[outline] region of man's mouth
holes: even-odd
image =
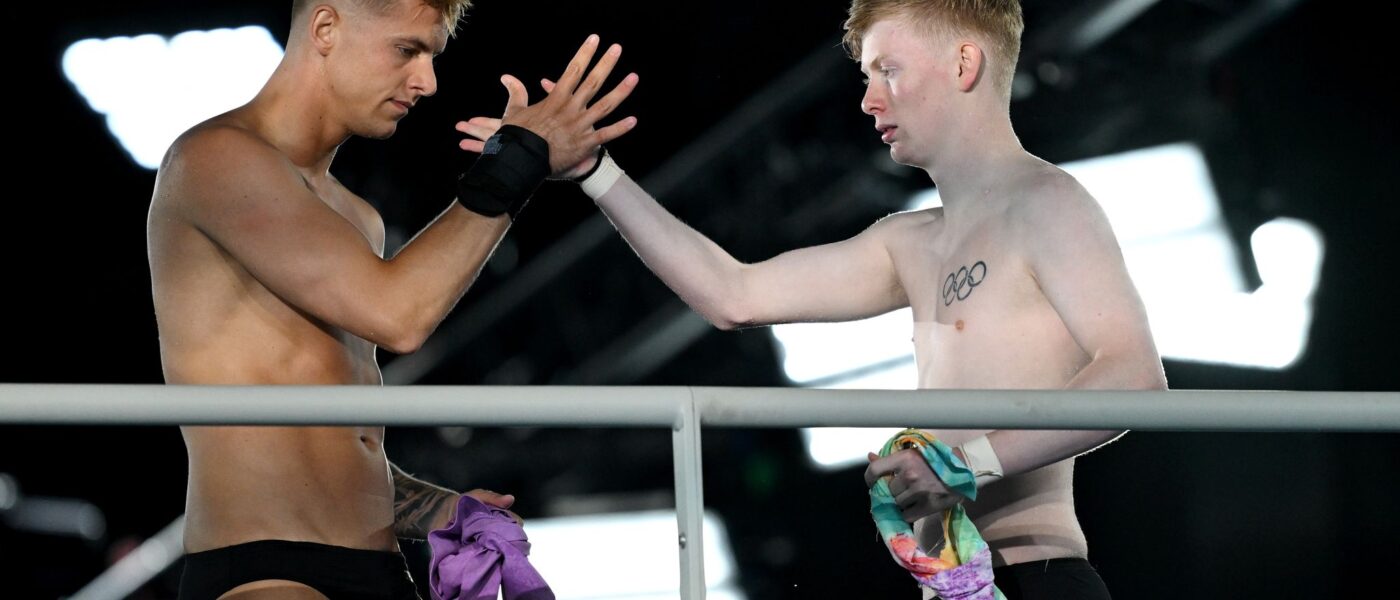
[[[890,125],[876,127],[881,134],[881,140],[885,143],[890,143],[894,140],[898,127]]]

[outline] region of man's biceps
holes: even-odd
[[[1076,292],[1090,294],[1095,297],[1113,299],[1134,297],[1136,288],[1122,259],[1094,254],[1071,256],[1048,253],[1031,260],[1031,269],[1041,287],[1049,294],[1059,295]]]
[[[1134,310],[1120,309],[1085,311],[1076,318],[1065,319],[1066,324],[1075,338],[1094,346],[1093,350],[1102,351],[1129,350],[1141,346],[1143,341],[1151,341],[1151,334],[1144,317]]]

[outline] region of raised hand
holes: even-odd
[[[588,67],[599,45],[599,36],[591,35],[580,48],[556,84],[546,86],[548,96],[531,106],[524,84],[510,74],[501,77],[509,95],[502,119],[480,117],[457,123],[456,129],[477,139],[460,141],[460,147],[467,151],[481,152],[487,139],[502,125],[515,125],[529,130],[549,142],[551,176],[559,178],[586,171],[600,146],[625,134],[636,125],[636,117],[628,117],[600,129],[595,129],[596,124],[615,110],[633,91],[639,79],[635,73],[629,74],[612,90],[594,103],[593,99],[621,56],[621,45],[612,45],[590,71]]]

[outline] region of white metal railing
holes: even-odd
[[[1010,429],[1118,429],[1208,431],[1400,431],[1400,392],[1064,391],[917,390],[906,391],[815,390],[788,388],[654,387],[478,387],[272,386],[46,385],[0,384],[0,423],[66,425],[175,425],[206,424],[271,425],[446,425],[588,427],[667,427],[672,430],[683,599],[704,598],[701,526],[704,499],[701,472],[701,427],[808,427],[845,426]]]

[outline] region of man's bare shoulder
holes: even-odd
[[[1018,200],[1009,206],[1009,214],[1017,224],[1027,225],[1033,230],[1039,227],[1062,225],[1067,223],[1089,221],[1096,223],[1107,221],[1100,205],[1090,192],[1072,176],[1061,169],[1052,165],[1031,170],[1014,179],[1009,183],[1015,188],[1011,195]]]
[[[901,253],[903,249],[916,246],[921,242],[936,238],[944,225],[942,206],[933,208],[893,213],[879,220],[860,235],[861,237],[878,242],[892,255]]]
[[[229,120],[213,119],[191,128],[177,138],[166,153],[160,168],[161,174],[199,175],[210,173],[220,173],[269,162],[291,165],[286,156],[251,129]]]
[[[167,152],[158,171],[152,208],[156,210],[189,209],[235,197],[246,200],[269,195],[245,193],[251,188],[274,190],[281,186],[295,186],[304,185],[293,164],[282,152],[250,129],[232,121],[216,118],[193,127],[178,137]]]
[[[1040,253],[1053,246],[1098,247],[1088,242],[1095,240],[1116,243],[1110,222],[1101,206],[1089,191],[1072,176],[1057,167],[1048,165],[1018,179],[1017,201],[1008,206],[1007,215],[1013,237],[1027,254]]]
[[[237,119],[218,117],[194,127],[179,137],[168,152],[158,175],[151,213],[166,216],[180,216],[180,220],[201,227],[235,218],[244,225],[256,225],[269,219],[293,219],[329,214],[320,211],[328,205],[360,230],[382,257],[385,237],[382,218],[372,205],[351,191],[330,174],[318,185],[313,185],[283,151]]]
[[[943,219],[943,207],[933,207],[925,209],[892,213],[878,220],[870,229],[882,237],[897,237],[905,235],[925,233],[929,227],[941,226]]]

